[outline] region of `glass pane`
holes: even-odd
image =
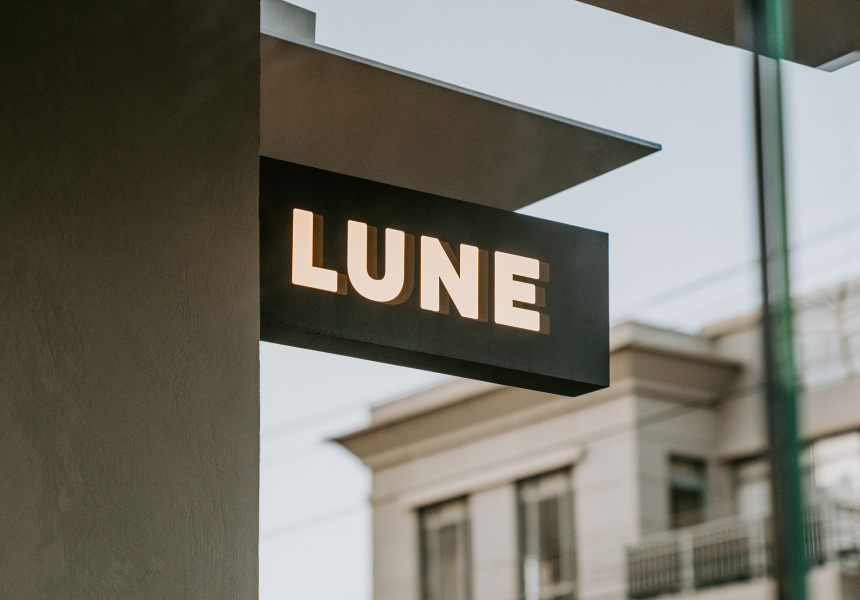
[[[551,600],[572,598],[575,590],[574,549],[574,535],[572,523],[572,504],[571,471],[565,470],[521,482],[519,487],[520,507],[520,526],[522,561],[522,592],[524,600]]]
[[[671,474],[673,481],[685,482],[690,482],[688,485],[698,486],[702,484],[705,467],[703,461],[677,458],[672,458],[670,461]]]
[[[705,462],[698,460],[687,459],[672,457],[670,461],[670,474],[669,478],[670,496],[670,527],[675,528],[685,527],[698,524],[703,521],[706,483],[705,476]]]
[[[699,491],[674,488],[671,491],[671,508],[672,528],[680,528],[695,525],[703,521],[703,494]]]
[[[813,475],[816,492],[822,499],[845,503],[860,505],[860,433],[854,432],[848,434],[822,439],[813,444]]]
[[[461,552],[457,527],[450,525],[442,528],[439,534],[439,549],[441,588],[440,600],[457,600],[463,597],[459,594],[463,586],[462,572],[460,568]]]
[[[562,580],[561,559],[562,550],[560,540],[561,534],[559,513],[561,509],[559,498],[549,498],[540,501],[538,510],[539,520],[540,566],[540,586],[555,584]]]
[[[759,518],[770,514],[770,494],[769,471],[766,459],[755,459],[734,464],[734,478],[735,510],[738,515],[745,518]]]

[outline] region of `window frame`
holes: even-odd
[[[464,495],[444,500],[420,507],[415,511],[418,534],[418,575],[419,599],[424,600],[436,600],[431,598],[430,583],[428,528],[426,524],[428,513],[456,503],[462,503],[464,516],[460,522],[462,529],[463,557],[463,588],[464,600],[471,600],[473,595],[472,539],[470,507],[469,496]]]
[[[578,596],[578,559],[575,516],[575,500],[574,469],[572,465],[520,479],[516,483],[518,554],[518,566],[519,596],[520,600],[575,600]],[[527,486],[539,484],[540,480],[560,475],[564,475],[566,489],[561,496],[563,506],[561,515],[567,514],[567,518],[559,522],[559,539],[567,544],[566,552],[562,547],[561,565],[563,570],[567,571],[568,576],[548,590],[541,589],[539,576],[537,597],[532,597],[527,589],[526,561],[531,550],[527,533],[528,522],[534,521],[527,513],[530,506],[535,506],[543,497],[538,490],[538,502],[526,502],[523,497]],[[536,525],[539,532],[541,523],[537,520]],[[539,534],[536,544],[540,544]],[[545,497],[553,497],[549,493]]]

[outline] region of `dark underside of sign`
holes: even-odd
[[[603,233],[263,157],[260,164],[261,283],[261,340],[575,397],[609,385],[608,310],[608,236]]]

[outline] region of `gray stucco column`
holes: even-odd
[[[0,10],[0,453],[0,597],[12,599],[252,599],[257,597],[259,342],[257,175],[259,144],[259,0],[45,2],[5,2]]]

